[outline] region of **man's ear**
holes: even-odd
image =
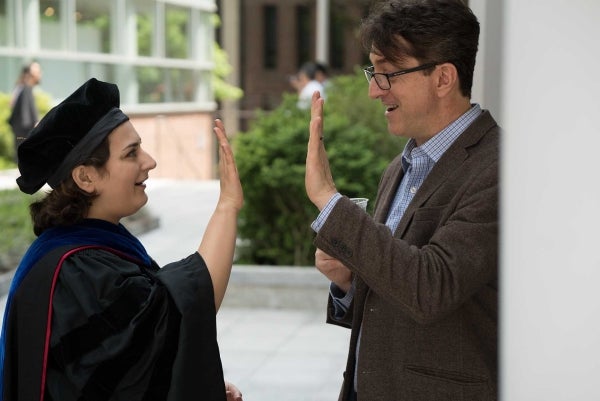
[[[73,169],[71,174],[74,181],[79,188],[88,193],[94,193],[96,188],[95,184],[97,176],[97,172],[94,167],[90,166],[79,165]]]
[[[459,87],[459,83],[458,74],[456,67],[451,63],[444,63],[439,65],[437,69],[438,81],[438,94],[443,97],[451,93],[454,89]]]

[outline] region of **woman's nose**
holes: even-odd
[[[153,157],[148,153],[144,151],[145,156],[144,167],[145,169],[150,170],[154,169],[157,165],[157,163]]]

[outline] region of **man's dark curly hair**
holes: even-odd
[[[391,0],[377,3],[372,11],[361,24],[361,42],[366,51],[382,55],[391,63],[401,62],[407,57],[414,57],[422,63],[437,62],[449,62],[455,65],[459,75],[461,94],[470,97],[480,29],[478,20],[469,8],[460,0]]]

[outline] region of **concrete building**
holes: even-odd
[[[216,145],[212,134],[213,117],[223,118],[230,136],[246,130],[257,109],[270,110],[278,106],[284,92],[294,92],[288,80],[304,61],[318,61],[328,65],[331,76],[350,73],[369,62],[357,39],[357,28],[374,0],[15,0],[0,0],[0,92],[10,92],[23,64],[34,59],[41,63],[44,73],[40,88],[49,93],[57,103],[90,77],[117,83],[121,89],[122,107],[130,116],[143,139],[145,148],[159,161],[154,177],[207,179],[216,177]],[[485,80],[486,73],[496,74],[499,56],[499,18],[494,18],[497,6],[488,0],[472,0],[468,2],[483,23],[482,37],[473,92],[475,100],[495,112],[498,107],[498,80]],[[213,64],[213,45],[216,40],[226,52],[233,69],[226,81],[244,90],[244,97],[237,101],[215,102],[211,84]],[[216,29],[212,19],[217,13],[222,23]]]
[[[244,98],[236,102],[222,102],[223,114],[229,117],[228,127],[239,123],[240,129],[245,130],[256,109],[271,110],[280,104],[283,92],[294,92],[289,82],[289,77],[297,72],[300,65],[308,61],[318,61],[328,65],[330,75],[352,73],[357,66],[363,66],[368,60],[357,42],[356,31],[362,18],[368,10],[371,0],[216,0],[223,27],[217,31],[217,38],[229,56],[234,72],[229,78],[231,83],[244,89]]]
[[[41,89],[50,94],[56,104],[90,77],[116,83],[121,91],[121,107],[130,117],[142,137],[145,148],[159,160],[153,177],[209,179],[214,177],[214,147],[212,121],[216,107],[211,86],[213,61],[214,25],[212,19],[217,7],[213,0],[0,0],[0,91],[10,93],[22,66],[32,60],[39,61],[43,70]]]
[[[226,51],[234,72],[227,78],[230,83],[244,89],[244,96],[241,100],[221,102],[219,114],[223,116],[230,133],[246,130],[257,109],[270,110],[279,105],[283,92],[294,92],[289,83],[289,77],[297,72],[299,66],[305,61],[318,61],[328,65],[331,76],[351,73],[358,67],[363,67],[368,64],[368,57],[358,42],[357,33],[361,20],[377,0],[217,0],[217,6],[222,25],[217,31],[217,40]],[[474,81],[473,99],[499,115],[499,79],[486,79],[486,76],[498,77],[501,51],[501,2],[486,0],[469,0],[467,2],[479,19],[482,27],[479,52]]]

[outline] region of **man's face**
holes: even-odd
[[[425,75],[424,71],[417,71],[389,78],[390,89],[381,89],[374,78],[369,81],[369,96],[373,99],[379,99],[385,107],[384,114],[388,121],[388,131],[393,135],[415,139],[419,145],[425,142],[437,132],[432,132],[432,127],[436,126],[435,120],[438,115],[438,100],[435,89],[436,85],[436,76],[435,72]],[[393,64],[384,57],[375,53],[371,53],[370,57],[375,73],[384,73],[389,74],[422,65],[417,59],[408,56],[399,64]],[[383,75],[376,78],[381,82],[387,80]]]

